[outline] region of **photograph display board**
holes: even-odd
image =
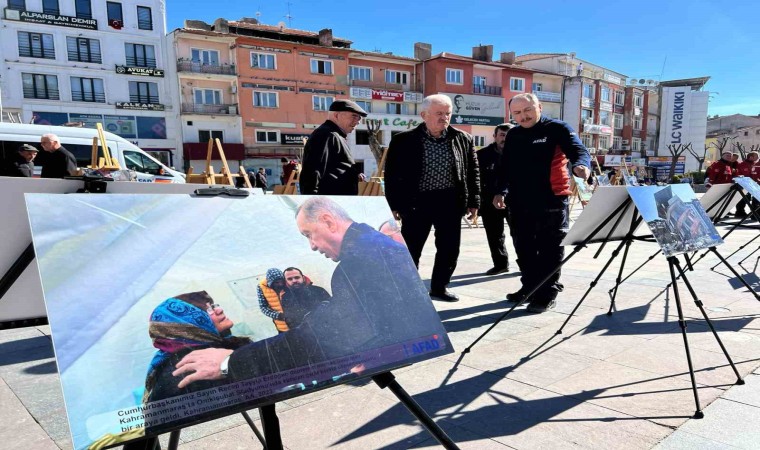
[[[593,193],[592,188],[588,185],[584,179],[577,177],[573,176],[573,178],[578,190],[578,194],[579,198],[583,201],[589,201]]]
[[[752,179],[748,177],[738,177],[733,180],[736,184],[738,184],[752,197],[756,200],[760,201],[760,186],[757,182]]]
[[[253,196],[246,198],[197,198],[181,195],[27,195],[27,204],[55,351],[75,449],[97,448],[147,435],[153,435],[260,406],[452,352],[448,338],[401,237],[382,225],[393,217],[383,197],[319,197]],[[200,355],[215,361],[202,368],[194,364]],[[194,379],[196,369],[209,379]],[[173,376],[178,367],[188,372]]]
[[[736,206],[741,199],[741,197],[737,192],[733,195],[725,208],[723,206],[726,199],[726,195],[733,186],[731,183],[729,183],[712,185],[699,199],[708,216],[712,220],[720,219],[723,217],[717,217],[718,214],[726,215]]]
[[[580,244],[608,217],[624,202],[630,198],[625,186],[599,186],[595,191],[589,202],[585,207],[578,218],[572,225],[568,233],[562,242],[564,246]],[[609,240],[621,240],[627,235],[636,209],[632,205],[626,209],[623,217],[619,222],[617,227],[613,228],[617,219],[610,220],[593,238],[589,243],[604,242],[609,234]]]
[[[665,256],[691,252],[719,245],[723,243],[715,227],[691,188],[688,184],[675,184],[664,186],[653,186],[631,187],[627,188],[636,206],[661,248]]]
[[[608,175],[604,174],[598,174],[600,175],[596,175],[596,180],[597,186],[610,186],[611,184]]]

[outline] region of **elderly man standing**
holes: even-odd
[[[39,150],[30,144],[24,144],[18,148],[17,152],[13,157],[8,159],[3,166],[0,172],[0,176],[15,177],[32,177],[34,173],[34,164],[33,162]]]
[[[351,154],[346,138],[355,128],[363,117],[367,116],[366,112],[354,102],[349,100],[334,100],[330,107],[328,119],[312,133],[304,149],[303,163],[300,178],[300,193],[308,195],[357,195],[361,175]]]
[[[41,178],[63,178],[67,176],[75,175],[77,171],[77,161],[73,154],[61,145],[58,136],[54,134],[46,134],[41,137],[40,144],[45,151],[49,153],[43,162],[41,174]]]
[[[396,218],[402,220],[402,235],[417,266],[425,243],[434,225],[436,254],[431,280],[430,296],[435,299],[452,302],[458,301],[458,296],[446,288],[457,265],[461,238],[461,220],[465,213],[476,214],[480,204],[479,170],[471,136],[450,126],[452,103],[448,96],[439,94],[426,97],[421,105],[421,116],[424,122],[414,129],[400,133],[392,138],[388,150],[385,171],[385,188],[386,198]]]
[[[561,244],[568,227],[568,197],[571,193],[568,164],[572,165],[572,173],[585,180],[589,177],[590,155],[574,130],[566,122],[541,116],[542,107],[535,94],[519,94],[512,98],[509,104],[511,115],[519,126],[509,131],[504,144],[504,156],[500,181],[500,193],[493,197],[494,207],[505,209],[505,197],[508,193],[510,213],[510,229],[521,273],[522,287],[517,292],[507,295],[508,301],[521,302],[526,301],[526,294],[535,288],[552,271],[558,267],[564,256],[564,249]],[[555,307],[557,294],[564,288],[559,281],[560,275],[558,270],[531,296],[528,312],[540,313]]]

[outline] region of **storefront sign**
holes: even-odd
[[[295,89],[294,87],[262,84],[249,83],[243,82],[245,83],[241,83],[241,87],[246,88],[261,89],[281,91],[294,91]]]
[[[590,134],[612,134],[612,129],[610,126],[595,124],[584,124],[583,132]]]
[[[364,119],[362,119],[362,124],[366,124],[368,122],[380,125],[382,129],[390,129],[395,131],[399,131],[411,129],[423,122],[419,116],[405,116],[376,114],[370,114]]]
[[[289,134],[281,133],[281,143],[285,145],[304,145],[305,141],[309,138],[309,135],[303,134]]]
[[[5,19],[8,20],[30,23],[50,25],[92,30],[97,30],[97,20],[68,16],[29,11],[21,11],[5,8]]]
[[[116,70],[115,68],[117,74],[134,75],[143,76],[160,77],[164,77],[164,70],[155,68],[147,67],[135,67],[119,65],[116,65]]]
[[[452,117],[452,124],[457,125],[497,125],[503,123],[505,119],[505,102],[504,98],[461,94],[441,93],[448,96],[452,99],[453,106]]]
[[[623,159],[627,165],[631,165],[631,160],[632,160],[630,156],[614,155],[604,155],[604,166],[619,166],[623,165]]]
[[[163,104],[146,103],[132,102],[116,102],[115,105],[116,109],[140,110],[157,111],[163,111],[165,108]]]
[[[672,163],[672,157],[648,157],[647,160],[648,166],[655,168],[657,178],[667,177]],[[685,174],[685,157],[679,157],[676,163],[674,174]]]
[[[378,90],[372,89],[372,99],[377,100],[381,100],[399,102],[404,102],[404,96],[403,92],[383,90]]]

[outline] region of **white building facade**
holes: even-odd
[[[167,120],[176,110],[165,73],[167,65],[165,46],[165,2],[161,0],[94,1],[90,0],[3,0],[3,15],[0,19],[0,98],[3,104],[0,119],[51,125],[79,123],[88,128],[102,122],[104,129],[131,141],[169,166],[181,167],[181,142],[176,120]]]

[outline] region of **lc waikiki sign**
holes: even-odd
[[[677,88],[665,88],[666,92],[665,105],[666,110],[664,115],[665,121],[665,126],[663,130],[663,136],[665,140],[665,146],[673,144],[687,144],[689,139],[690,123],[689,123],[691,108],[691,89],[688,87],[681,87]]]

